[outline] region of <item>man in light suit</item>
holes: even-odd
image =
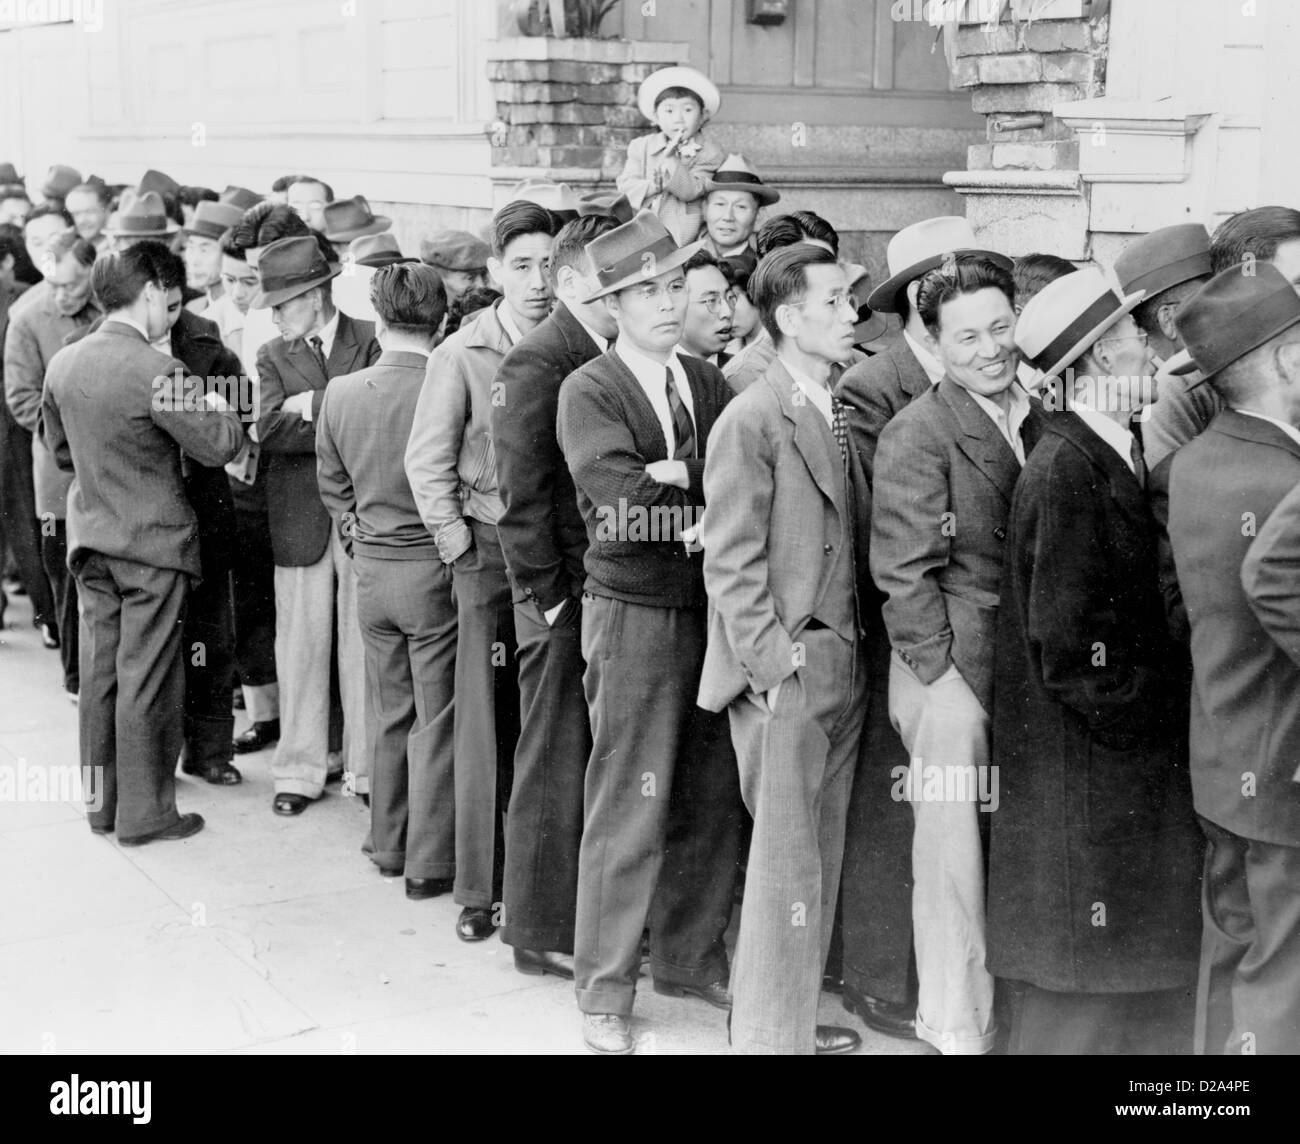
[[[186,375],[182,363],[149,347],[168,330],[165,247],[145,243],[95,262],[91,286],[106,317],[101,329],[54,355],[47,371],[43,411],[46,440],[61,469],[76,472],[69,499],[70,567],[78,579],[82,612],[80,732],[82,768],[93,768],[102,806],[91,802],[87,818],[94,833],[116,831],[124,846],[187,837],[203,828],[202,816],[176,812],[173,772],[183,739],[182,712],[185,685],[181,635],[187,592],[201,574],[197,522],[182,482],[181,451],[203,464],[222,466],[243,447],[243,425],[215,394],[195,408],[171,400],[173,377]]]
[[[870,493],[848,433],[844,409],[831,395],[832,366],[852,344],[855,314],[844,271],[829,251],[801,243],[767,257],[751,279],[751,290],[778,352],[766,375],[732,402],[713,431],[705,473],[705,492],[710,504],[701,529],[710,613],[709,637],[698,701],[707,710],[727,711],[740,770],[742,794],[754,820],[736,964],[733,973],[732,1045],[742,1053],[849,1053],[861,1043],[855,1031],[816,1025],[817,1003],[837,898],[848,796],[861,728],[866,682],[859,601],[871,589],[866,550],[869,537]],[[807,910],[792,925],[792,902]]]
[[[903,1038],[915,1037],[916,984],[912,944],[912,883],[909,858],[914,818],[906,803],[891,797],[894,769],[909,763],[888,710],[889,640],[880,613],[883,599],[873,587],[867,600],[868,707],[852,789],[846,833],[841,899],[843,948],[842,963],[844,1007],[876,1031]],[[869,484],[881,432],[897,413],[938,384],[945,372],[915,304],[922,277],[956,251],[977,252],[1010,270],[1010,258],[981,249],[966,219],[942,216],[903,229],[891,238],[886,256],[891,276],[870,293],[870,309],[901,316],[904,329],[888,336],[883,351],[846,369],[836,388],[836,396],[845,403],[852,440]]]
[[[1016,380],[1014,284],[1009,270],[977,254],[960,254],[925,276],[917,293],[917,307],[946,370],[943,381],[902,410],[882,431],[874,467],[871,566],[877,585],[888,597],[882,613],[892,648],[888,708],[911,761],[909,770],[896,769],[893,798],[906,794],[913,811],[913,920],[918,976],[917,1036],[949,1055],[989,1052],[994,1040],[993,981],[984,966],[984,860],[976,792],[949,780],[965,775],[987,776],[994,659],[993,643],[1011,495],[1041,416]]]
[[[262,345],[257,357],[261,409],[255,432],[267,474],[267,500],[275,567],[277,676],[280,684],[281,732],[272,767],[275,782],[274,813],[294,817],[321,795],[332,770],[329,757],[332,664],[337,663],[347,750],[337,770],[365,756],[364,679],[354,668],[363,656],[356,610],[355,574],[322,502],[316,476],[315,425],[328,380],[376,363],[380,353],[372,324],[353,320],[334,307],[329,282],[341,271],[330,268],[313,237],[285,237],[261,249],[258,266],[261,291],[252,308],[269,309],[282,337]]]
[[[1300,297],[1275,266],[1261,263],[1248,275],[1235,266],[1216,275],[1178,314],[1176,324],[1196,364],[1226,405],[1207,429],[1175,453],[1171,469],[1169,535],[1190,628],[1194,678],[1190,732],[1193,802],[1209,841],[1202,889],[1203,937],[1197,1011],[1197,1049],[1203,1053],[1300,1053],[1300,785],[1295,780],[1300,740],[1300,670],[1277,638],[1294,619],[1294,586],[1277,580],[1294,533],[1282,541],[1288,517],[1272,525],[1274,511],[1300,480]],[[1260,549],[1252,551],[1252,533],[1268,529]]]

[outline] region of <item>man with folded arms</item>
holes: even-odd
[[[514,758],[513,788],[506,822],[502,941],[513,947],[516,969],[529,974],[548,973],[572,979],[579,847],[583,816],[583,782],[592,743],[583,686],[584,663],[581,650],[583,561],[588,539],[573,483],[556,435],[557,398],[565,377],[606,350],[618,326],[601,301],[583,301],[594,289],[588,245],[619,225],[612,217],[590,216],[565,225],[556,237],[549,265],[557,300],[551,315],[508,352],[495,377],[500,399],[492,408],[491,426],[502,511],[497,529],[510,578],[518,649],[521,726]]]
[[[766,257],[750,282],[778,355],[766,374],[727,407],[713,432],[704,477],[709,507],[700,532],[712,615],[698,701],[704,708],[728,713],[745,803],[754,819],[735,968],[731,1040],[737,1051],[756,1053],[844,1053],[861,1044],[853,1030],[817,1026],[816,1014],[838,893],[847,803],[861,729],[867,685],[859,605],[871,588],[866,549],[870,523],[870,492],[849,439],[844,408],[831,394],[832,367],[852,344],[856,314],[845,272],[829,251],[799,243]]]
[[[586,774],[584,827],[579,857],[575,974],[585,1042],[593,1052],[620,1054],[634,1050],[630,1029],[643,931],[649,927],[651,967],[657,993],[698,998],[720,1008],[730,1008],[724,940],[734,897],[741,813],[737,771],[725,720],[695,705],[706,637],[706,601],[700,557],[686,551],[681,535],[703,512],[705,443],[730,393],[717,367],[676,353],[689,295],[683,266],[700,244],[679,249],[658,217],[644,211],[589,246],[598,286],[585,301],[603,300],[620,331],[613,347],[566,378],[560,392],[557,428],[587,530],[582,628],[585,690],[594,740]]]
[[[168,332],[168,299],[161,247],[145,243],[95,262],[91,286],[106,317],[100,329],[54,355],[47,373],[43,410],[46,438],[60,467],[77,473],[69,498],[70,566],[78,578],[83,628],[80,718],[82,768],[96,768],[94,791],[103,794],[102,807],[90,806],[87,817],[94,833],[116,831],[124,846],[187,837],[203,827],[201,815],[177,813],[173,773],[183,740],[182,715],[185,684],[181,634],[187,593],[200,572],[197,520],[184,492],[181,451],[203,464],[222,466],[243,447],[243,425],[215,394],[195,410],[157,399],[184,365],[150,347]]]
[[[1279,579],[1278,538],[1292,516],[1271,519],[1300,480],[1300,296],[1276,266],[1259,263],[1249,275],[1236,265],[1215,276],[1175,319],[1193,360],[1225,405],[1206,430],[1175,453],[1171,470],[1169,534],[1190,627],[1194,679],[1190,730],[1192,786],[1196,811],[1208,840],[1202,892],[1203,936],[1197,1006],[1197,1051],[1208,1055],[1300,1053],[1300,784],[1296,780],[1300,743],[1300,677],[1294,657],[1277,638],[1293,622],[1294,583]]]

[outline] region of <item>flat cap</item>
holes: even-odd
[[[466,272],[485,269],[491,252],[488,244],[470,233],[457,230],[444,230],[421,240],[420,257],[423,262],[438,269]]]

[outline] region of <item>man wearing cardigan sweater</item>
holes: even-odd
[[[741,817],[738,773],[725,720],[694,705],[705,648],[705,597],[700,556],[687,552],[681,535],[702,513],[705,442],[731,391],[716,366],[673,353],[682,331],[688,294],[683,265],[699,244],[679,250],[658,218],[642,211],[632,221],[594,240],[589,248],[599,287],[587,301],[603,297],[620,330],[614,347],[568,376],[560,391],[557,428],[588,533],[581,645],[593,742],[585,783],[585,819],[579,859],[575,952],[576,987],[587,1047],[598,1053],[629,1053],[634,1048],[629,1029],[643,931],[648,923],[654,989],[669,996],[690,995],[729,1009],[728,968],[723,940],[732,907]]]

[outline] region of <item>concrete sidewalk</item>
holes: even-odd
[[[205,815],[206,828],[191,839],[122,850],[111,836],[92,836],[79,803],[58,799],[51,768],[78,767],[77,710],[61,690],[58,655],[41,647],[26,598],[11,599],[0,646],[0,767],[15,788],[0,804],[0,1053],[585,1053],[571,982],[518,975],[509,948],[496,939],[468,945],[454,935],[459,908],[447,896],[422,903],[405,900],[402,879],[384,879],[360,852],[368,810],[336,787],[297,819],[271,813],[270,750],[235,760],[246,778],[241,787],[219,788],[178,776],[178,806]],[[639,1053],[726,1053],[725,1015],[699,1001],[660,998],[643,977],[633,1023]],[[918,1054],[920,1045],[878,1036],[844,1013],[837,998],[824,994],[821,1021],[854,1026],[864,1036],[863,1054]]]

